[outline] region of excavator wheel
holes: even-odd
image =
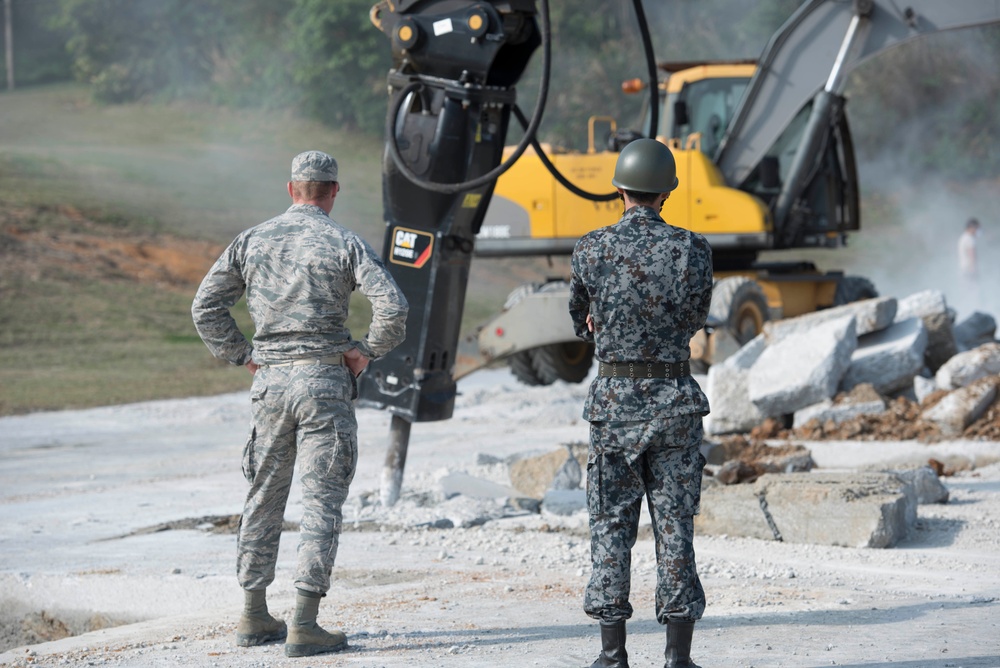
[[[720,279],[715,284],[711,301],[709,320],[723,324],[742,347],[761,332],[764,324],[770,317],[766,297],[760,285],[755,281],[742,276],[733,276]]]
[[[594,346],[584,341],[553,344],[532,349],[534,369],[542,384],[547,385],[559,380],[571,383],[579,383],[587,377],[593,361],[594,353]]]
[[[508,358],[508,364],[512,373],[518,381],[530,386],[550,385],[553,381],[544,382],[534,368],[533,359],[533,350],[528,350],[514,354]]]
[[[879,297],[878,293],[873,283],[867,278],[855,276],[847,276],[840,278],[835,293],[833,306],[838,306],[857,301]]]

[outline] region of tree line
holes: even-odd
[[[377,136],[383,131],[386,100],[386,75],[392,63],[389,40],[369,22],[372,0],[4,0],[10,4],[17,86],[75,80],[86,83],[96,101],[108,104],[189,100],[234,107],[290,110],[328,125]],[[961,176],[1000,174],[1000,119],[995,112],[1000,101],[1000,30],[995,26],[917,41],[852,74],[848,108],[860,153],[894,150],[914,151],[916,163],[939,168],[944,161]],[[545,141],[580,149],[585,142],[586,122],[591,115],[611,115],[625,126],[637,120],[644,100],[620,94],[620,82],[646,73],[631,0],[552,0],[553,80],[541,132]],[[644,4],[659,61],[757,57],[769,38],[801,0],[647,0]],[[518,101],[524,110],[533,107],[539,76],[540,53],[518,85]],[[913,136],[899,133],[902,127],[921,128],[921,151],[912,148]]]

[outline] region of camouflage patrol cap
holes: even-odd
[[[334,158],[323,152],[314,150],[300,153],[293,159],[291,167],[291,181],[318,181],[329,182],[338,180],[338,165]]]

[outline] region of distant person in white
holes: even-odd
[[[977,251],[978,239],[981,234],[981,226],[977,218],[970,218],[967,222],[964,230],[959,238],[957,247],[960,282],[960,292],[958,304],[974,311],[981,307],[981,300],[979,276],[979,267]]]
[[[977,241],[981,231],[980,222],[975,218],[970,218],[966,224],[963,232],[958,241],[958,252],[959,270],[962,278],[973,282],[978,279],[977,246]]]

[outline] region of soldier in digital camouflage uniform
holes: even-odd
[[[694,623],[705,611],[705,595],[697,573],[693,545],[693,517],[698,512],[704,459],[700,453],[702,418],[709,410],[707,398],[689,372],[689,339],[706,324],[713,285],[711,248],[703,236],[666,224],[658,212],[677,184],[674,158],[666,146],[649,138],[628,143],[619,156],[613,181],[627,209],[617,224],[591,232],[578,241],[572,257],[570,312],[578,337],[595,342],[600,367],[584,406],[584,418],[591,422],[587,483],[593,569],[585,594],[585,612],[601,623],[602,651],[592,667],[627,668],[625,621],[631,617],[630,590],[631,550],[636,540],[642,496],[646,496],[654,535],[657,561],[656,616],[666,627],[666,668],[691,667],[690,649]]]
[[[347,636],[337,629],[330,634],[316,624],[319,601],[328,590],[341,530],[342,509],[357,463],[356,378],[370,360],[383,356],[403,340],[408,306],[405,297],[372,248],[356,234],[328,217],[339,189],[337,161],[323,152],[309,151],[294,157],[288,191],[293,203],[286,212],[237,236],[202,281],[191,309],[196,328],[213,355],[237,365],[244,365],[254,374],[251,392],[252,428],[243,456],[243,471],[250,484],[238,533],[238,579],[245,592],[245,607],[237,629],[237,644],[249,646],[286,638],[285,653],[293,657],[345,649]],[[283,518],[297,457],[300,470],[303,509],[295,581],[297,590],[295,616],[290,627],[268,614],[264,589],[273,581]],[[357,288],[372,304],[372,320],[366,337],[355,341],[346,325],[350,295]],[[252,345],[240,331],[229,311],[244,294],[255,329]]]

